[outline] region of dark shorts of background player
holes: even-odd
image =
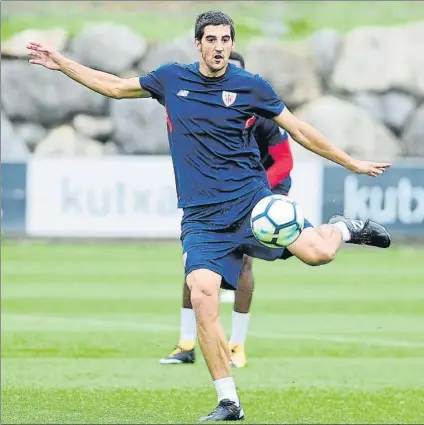
[[[288,195],[291,187],[292,181],[290,176],[279,183],[271,189],[274,194]]]
[[[236,290],[238,282],[244,255],[269,261],[280,259],[286,260],[294,255],[286,248],[269,248],[259,242],[252,233],[250,225],[250,213],[259,200],[272,194],[271,190],[264,187],[248,195],[242,199],[238,199],[215,205],[210,205],[199,207],[198,214],[196,210],[184,215],[182,222],[182,233],[181,237],[185,270],[185,276],[198,269],[208,269],[222,276],[221,288]],[[210,218],[224,216],[231,217],[232,210],[236,212],[235,217],[243,217],[237,221],[228,219],[229,225],[215,228],[205,223],[210,223]],[[304,228],[313,227],[306,218]],[[283,194],[282,187],[277,187],[275,193]],[[197,214],[208,218],[208,220],[196,219]],[[243,215],[240,215],[239,211],[243,211]]]

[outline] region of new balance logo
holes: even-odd
[[[177,96],[186,97],[188,96],[189,92],[188,90],[180,90],[177,94]]]
[[[364,226],[364,222],[360,220],[351,220],[351,222],[355,230],[361,230]]]

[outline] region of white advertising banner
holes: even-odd
[[[146,237],[159,238],[178,237],[180,233],[180,225],[182,213],[176,206],[177,202],[171,158],[165,157],[126,157],[62,159],[33,159],[29,165],[28,172],[28,192],[27,225],[28,233],[33,236],[94,237]]]
[[[28,235],[43,237],[67,237],[178,238],[180,234],[182,211],[176,208],[177,202],[172,163],[169,156],[125,157],[117,157],[64,159],[52,158],[31,160],[28,165],[27,224]],[[298,201],[308,219],[315,225],[321,222],[322,166],[319,162],[296,163],[292,175],[293,184],[291,196]]]
[[[315,226],[322,224],[322,197],[323,175],[323,165],[322,161],[311,161],[297,162],[295,161],[291,175],[292,181],[292,185],[289,196],[293,199],[298,202],[306,218]]]

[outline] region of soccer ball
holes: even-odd
[[[304,225],[304,217],[302,212],[296,202],[286,196],[274,194],[266,197],[260,200],[253,209],[250,221],[252,232],[259,242],[268,247],[275,248],[285,247],[296,241],[303,229]]]

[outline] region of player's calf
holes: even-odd
[[[222,277],[216,273],[206,269],[192,271],[187,277],[187,283],[191,292],[191,301],[196,314],[198,334],[198,341],[214,383],[218,398],[219,406],[209,415],[202,420],[206,421],[217,420],[230,420],[225,418],[226,413],[228,406],[223,406],[225,400],[227,400],[240,411],[240,404],[236,389],[235,384],[230,372],[228,343],[222,326],[219,317],[219,290],[221,283]],[[232,412],[227,412],[231,416]]]
[[[326,264],[332,261],[335,257],[343,241],[341,232],[333,226],[324,225],[317,228],[309,227],[303,230],[301,234],[295,242],[288,247],[289,251],[298,258],[305,263],[312,266],[317,266]]]
[[[228,344],[225,335],[219,316],[219,290],[221,282],[221,276],[209,270],[203,269],[192,271],[187,277],[187,283],[191,292],[191,301],[196,315],[198,340],[212,377],[216,380],[230,376]]]

